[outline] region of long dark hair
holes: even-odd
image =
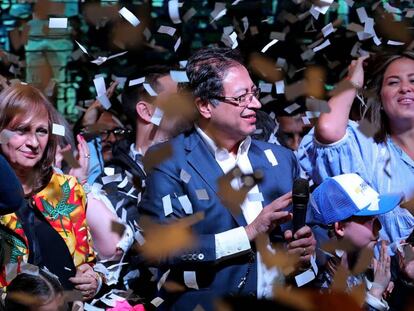
[[[34,168],[35,179],[34,177],[33,193],[36,193],[46,186],[50,180],[53,170],[53,165],[55,157],[57,144],[56,136],[51,134],[52,132],[52,123],[58,123],[56,110],[53,106],[41,92],[32,86],[23,84],[16,84],[3,90],[0,94],[0,132],[4,129],[10,126],[11,122],[19,116],[32,118],[33,117],[46,112],[48,116],[48,127],[49,137],[47,146],[41,159]]]
[[[374,126],[378,129],[374,137],[375,141],[379,143],[385,142],[388,134],[390,134],[390,130],[389,119],[385,112],[382,108],[381,93],[384,74],[389,65],[396,60],[403,58],[414,60],[414,52],[410,51],[406,51],[396,54],[380,54],[376,56],[370,61],[366,70],[367,75],[366,84],[367,88],[366,92],[368,96],[368,109],[365,114],[365,117],[369,119]]]

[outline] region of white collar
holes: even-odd
[[[231,155],[230,154],[227,149],[223,148],[219,148],[212,138],[207,135],[197,124],[195,124],[195,128],[198,133],[209,148],[215,156],[215,158],[219,160],[223,160],[229,157]],[[237,153],[237,157],[238,155],[247,153],[250,147],[251,143],[251,137],[247,136],[239,145]]]
[[[132,143],[130,146],[130,150],[129,154],[131,158],[135,160],[136,156],[138,155],[142,156],[143,154],[142,150],[140,149],[142,148],[137,148],[135,147],[135,143]]]

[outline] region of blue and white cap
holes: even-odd
[[[352,216],[373,216],[383,214],[388,212],[395,208],[400,202],[403,196],[401,193],[380,195],[362,179],[359,175],[353,173],[351,174],[345,174],[326,179],[316,188],[312,194],[311,202],[313,217],[314,221],[327,225],[335,222],[344,220]]]

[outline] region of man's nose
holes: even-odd
[[[262,106],[261,102],[254,96],[253,97],[251,101],[248,106],[249,108],[260,109]]]

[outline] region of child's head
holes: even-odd
[[[5,301],[5,310],[22,311],[48,311],[65,310],[64,306],[63,289],[58,280],[53,276],[44,271],[40,270],[38,275],[34,275],[25,273],[22,273],[16,276],[7,288],[7,295]]]
[[[357,174],[343,174],[332,178],[328,178],[313,191],[311,201],[313,217],[316,222],[326,225],[331,225],[337,237],[347,239],[360,249],[369,246],[373,246],[378,238],[378,232],[382,228],[376,216],[390,211],[398,205],[402,198],[401,194],[394,194],[380,195],[372,188]]]

